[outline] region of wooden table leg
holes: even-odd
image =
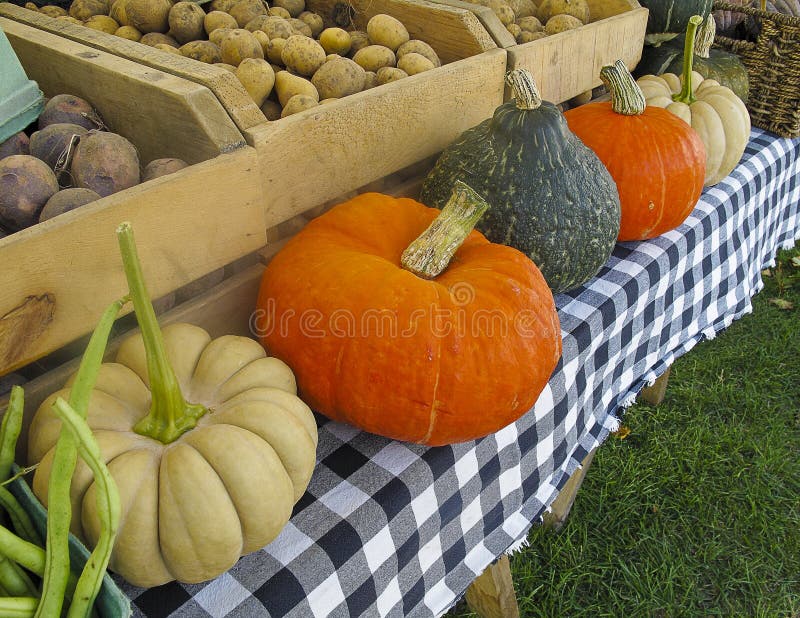
[[[566,483],[552,504],[550,512],[546,512],[543,516],[543,525],[558,530],[563,526],[567,518],[583,480],[593,459],[596,449],[589,453],[583,461],[580,469],[575,471]]]
[[[639,394],[639,399],[648,404],[654,406],[659,405],[664,399],[668,382],[671,367],[666,370],[661,376],[656,379],[652,386],[646,387],[641,390]]]
[[[488,567],[481,575],[476,578],[466,591],[465,597],[468,607],[481,618],[519,618],[519,610],[514,590],[508,555],[504,554],[493,564]]]

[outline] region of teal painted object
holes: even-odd
[[[44,96],[35,81],[29,80],[2,28],[0,28],[0,144],[38,119],[44,107]]]

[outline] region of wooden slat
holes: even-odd
[[[302,212],[417,162],[442,150],[464,131],[490,116],[502,101],[506,60],[504,50],[494,49],[479,55],[373,89],[260,126],[245,132],[246,140],[257,148],[269,225],[276,225]]]
[[[0,279],[0,316],[11,316],[19,326],[42,324],[21,346],[4,336],[0,351],[0,375],[9,372],[61,347],[91,330],[103,309],[126,289],[115,232],[117,225],[126,220],[133,224],[151,295],[156,298],[262,247],[266,241],[265,211],[256,170],[257,163],[254,149],[246,147],[107,197],[14,234],[0,240],[0,255],[4,264],[14,266],[4,269]],[[41,315],[52,310],[52,321],[41,324]]]
[[[246,145],[244,139],[213,93],[205,87],[157,70],[103,52],[99,52],[59,36],[1,17],[0,24],[29,78],[35,80],[47,96],[68,93],[87,99],[98,111],[110,129],[128,138],[136,144],[142,164],[161,157],[176,157],[193,164]]]
[[[661,404],[665,398],[671,367],[658,377],[652,385],[644,388],[640,391],[638,399],[645,403],[652,406],[656,406]]]
[[[469,10],[476,15],[484,28],[499,47],[507,48],[517,44],[515,39],[499,19],[497,15],[489,7],[474,3],[458,0],[431,0],[444,4],[458,8]]]
[[[561,529],[566,521],[581,485],[593,460],[596,450],[592,450],[584,459],[581,463],[581,468],[575,471],[567,481],[552,504],[550,511],[544,514],[543,519],[543,524],[557,530]]]
[[[205,86],[215,94],[237,127],[242,131],[266,121],[264,115],[249,96],[235,75],[224,69],[169,53],[142,44],[41,14],[9,3],[0,3],[0,16],[5,17],[91,47],[188,80]]]
[[[467,590],[465,596],[468,607],[481,618],[519,618],[519,609],[514,590],[509,558],[504,554],[493,564],[488,567],[481,575],[477,577]]]

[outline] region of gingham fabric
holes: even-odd
[[[522,541],[590,450],[598,446],[617,425],[619,414],[645,385],[656,379],[675,359],[751,310],[751,296],[762,287],[761,269],[772,263],[778,247],[791,246],[800,234],[800,140],[778,139],[755,128],[742,161],[729,178],[707,191],[683,226],[652,241],[620,243],[598,277],[576,292],[556,296],[564,343],[562,360],[533,409],[514,424],[484,439],[448,447],[428,448],[387,440],[320,418],[318,464],[308,490],[281,535],[266,548],[242,558],[228,573],[201,585],[170,584],[145,591],[120,583],[133,602],[135,615],[200,617],[439,616],[458,600],[475,577],[497,557]]]

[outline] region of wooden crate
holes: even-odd
[[[544,99],[556,103],[560,103],[600,85],[599,73],[603,66],[622,59],[631,70],[637,65],[641,57],[648,14],[648,10],[642,7],[637,0],[587,0],[592,18],[591,22],[577,29],[553,35],[528,43],[518,44],[492,10],[487,7],[456,0],[434,0],[462,8],[470,7],[499,46],[508,51],[508,69],[525,68],[531,72]]]
[[[241,134],[215,95],[203,86],[1,17],[0,22],[29,77],[36,80],[47,96],[65,91],[85,97],[96,106],[110,128],[126,136],[136,145],[143,163],[157,157],[176,156],[194,163],[180,172],[141,184],[1,239],[0,260],[5,266],[0,277],[0,376],[23,366],[90,332],[103,309],[126,289],[114,230],[122,220],[132,221],[145,261],[144,266],[154,298],[161,296],[263,246],[267,235],[256,149],[246,146]],[[156,120],[143,113],[154,106],[161,111]]]
[[[269,225],[275,224],[439,152],[465,130],[488,117],[503,100],[506,56],[470,10],[422,0],[359,0],[345,3],[334,0],[307,0],[307,9],[320,13],[327,25],[342,24],[342,14],[356,27],[363,28],[371,16],[385,12],[403,21],[413,38],[420,38],[431,44],[445,64],[433,70],[363,92],[274,122],[267,121],[241,87],[218,88],[219,69],[163,52],[7,4],[0,4],[0,14],[98,49],[207,85],[234,119],[234,110],[256,110],[248,118],[235,121],[248,143],[257,150]]]

